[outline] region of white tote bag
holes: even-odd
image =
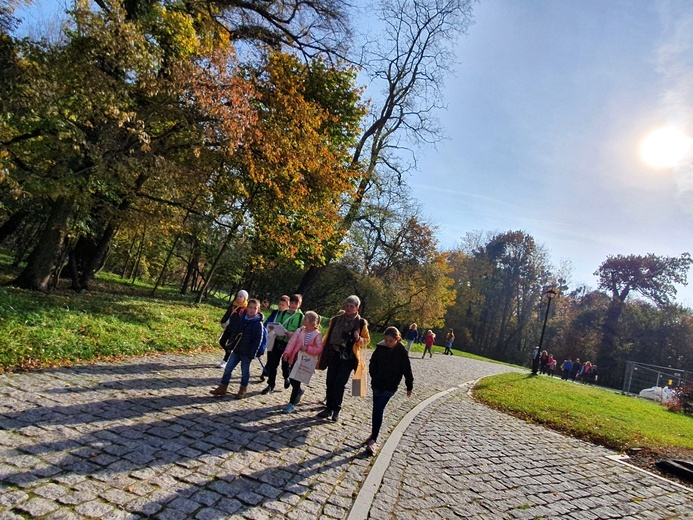
[[[318,359],[317,356],[313,356],[309,355],[303,351],[299,351],[297,354],[296,359],[289,376],[289,378],[309,385],[309,383],[315,371]]]

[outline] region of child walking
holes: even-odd
[[[424,345],[425,345],[423,354],[422,359],[425,358],[426,353],[429,353],[430,358],[432,358],[432,347],[435,342],[435,335],[430,329],[426,331],[424,339]]]
[[[384,340],[378,343],[369,363],[369,371],[373,396],[372,428],[370,437],[366,440],[366,447],[368,454],[372,455],[376,453],[378,436],[383,420],[384,410],[388,402],[395,393],[404,376],[407,392],[407,397],[411,396],[414,381],[408,352],[402,343],[399,330],[394,327],[388,327],[384,333]]]
[[[308,355],[318,357],[322,352],[322,338],[320,332],[317,330],[320,322],[320,318],[318,314],[312,311],[305,312],[304,325],[292,335],[283,354],[283,359],[292,366],[296,362],[297,354],[301,351],[305,351]],[[292,390],[289,403],[283,410],[284,413],[292,413],[296,407],[305,391],[301,389],[301,381],[289,377],[289,380]]]
[[[224,397],[227,393],[232,371],[237,365],[241,364],[241,380],[239,392],[233,395],[237,399],[242,399],[246,397],[250,376],[250,364],[260,347],[264,334],[264,329],[262,324],[263,316],[259,311],[260,303],[255,299],[249,299],[245,313],[242,317],[236,337],[231,340],[230,355],[219,386],[210,392],[214,397]]]

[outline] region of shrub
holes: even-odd
[[[676,402],[684,413],[689,414],[693,413],[693,384],[689,384],[685,385],[681,385],[673,390],[674,396]]]

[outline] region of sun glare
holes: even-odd
[[[666,126],[657,129],[653,131],[645,137],[640,146],[640,154],[644,161],[655,168],[673,168],[682,165],[684,160],[690,155],[692,140],[682,131],[673,127]]]

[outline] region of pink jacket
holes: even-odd
[[[303,350],[309,355],[318,356],[322,353],[323,348],[322,341],[322,337],[319,331],[316,330],[307,345],[304,346],[304,341],[306,334],[305,327],[302,327],[294,332],[290,339],[284,352],[283,356],[290,364],[294,363],[298,351]]]

